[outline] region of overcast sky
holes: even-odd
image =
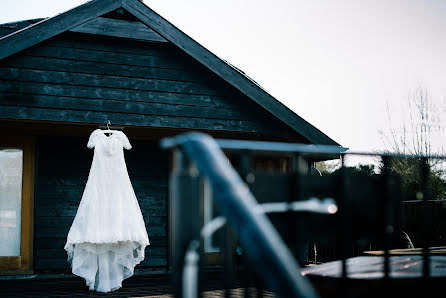
[[[263,86],[267,91],[295,112],[345,147],[361,150],[379,150],[383,146],[377,129],[387,129],[386,100],[390,103],[394,124],[402,119],[402,107],[409,93],[420,83],[427,88],[433,100],[440,106],[446,97],[446,0],[363,0],[332,0],[316,1],[279,0],[275,1],[233,0],[216,1],[208,0],[145,0],[146,4],[212,52],[241,69]],[[53,16],[88,1],[80,0],[0,0],[0,23],[40,17]]]

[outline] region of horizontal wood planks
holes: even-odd
[[[70,30],[70,31],[75,32],[94,34],[118,37],[136,39],[159,42],[168,42],[155,32],[149,28],[144,24],[140,22],[134,22],[130,21],[106,18],[99,17],[92,20]]]
[[[198,63],[170,44],[164,43],[150,43],[73,33],[65,33],[43,43],[0,61],[0,118],[56,121],[61,118],[69,122],[94,123],[103,123],[109,120],[116,124],[127,125],[248,132],[284,135],[292,131],[246,97]]]
[[[34,245],[35,269],[39,271],[60,269],[69,270],[69,265],[64,247],[69,229],[76,214],[88,176],[93,154],[93,150],[86,148],[88,136],[84,138],[64,137],[43,137],[38,140],[37,153],[37,160],[38,166],[36,176],[35,207],[35,241]],[[151,244],[146,250],[146,258],[138,267],[143,268],[158,268],[167,266],[167,199],[168,155],[158,149],[157,144],[149,142],[134,142],[130,139],[133,146],[131,150],[125,152],[127,167],[145,221]]]
[[[56,121],[69,120],[70,122],[101,123],[105,123],[109,120],[113,123],[124,125],[148,126],[163,127],[182,128],[186,129],[190,128],[208,130],[228,130],[250,132],[271,132],[271,130],[261,130],[258,126],[257,122],[249,121],[230,120],[222,119],[213,119],[193,117],[184,118],[178,117],[157,116],[152,116],[141,114],[134,114],[99,112],[87,110],[59,110],[55,109],[15,106],[2,105],[0,109],[0,118],[8,118],[12,114],[16,115],[16,119],[36,119],[46,121]]]

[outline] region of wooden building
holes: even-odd
[[[68,231],[76,212],[88,175],[93,153],[86,146],[90,132],[109,121],[114,125],[122,126],[134,148],[125,153],[128,170],[145,219],[151,244],[146,251],[146,260],[138,267],[150,271],[165,272],[169,269],[168,188],[169,155],[158,148],[160,138],[189,130],[200,130],[217,137],[338,145],[331,139],[283,105],[238,69],[218,58],[138,0],[94,0],[55,17],[0,25],[0,125],[0,192],[0,236],[1,250],[12,249],[16,252],[0,254],[0,275],[65,272],[69,270],[66,253],[63,249]],[[12,154],[16,159],[16,166],[4,166]],[[17,237],[15,248],[9,248],[8,240]]]

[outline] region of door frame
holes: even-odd
[[[21,137],[9,136],[2,136],[0,139],[0,147],[5,147],[22,148],[23,152],[22,192],[22,196],[21,201],[22,205],[21,216],[21,235],[20,256],[0,256],[0,275],[29,274],[33,274],[33,251],[34,217],[34,189],[35,167],[35,139],[32,137],[19,136]]]

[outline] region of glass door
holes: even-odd
[[[0,148],[0,256],[20,256],[21,232],[21,218],[22,196],[23,155],[23,150],[20,148]]]
[[[33,139],[25,137],[4,137],[0,136],[0,275],[7,274],[28,274],[32,273],[33,233],[33,220],[34,168],[35,161]]]

